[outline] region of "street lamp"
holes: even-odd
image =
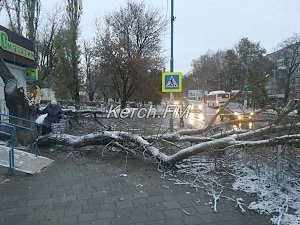
[[[174,58],[173,51],[174,39],[173,41],[174,26],[173,24],[175,19],[174,14],[174,0],[171,0],[171,49],[170,66],[170,72],[173,72],[174,70]],[[173,132],[173,115],[171,114],[169,121],[170,132]],[[170,102],[173,103],[174,99],[173,93],[171,91],[170,96]]]

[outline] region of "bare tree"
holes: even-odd
[[[192,62],[192,71],[191,78],[197,89],[201,88],[201,89],[205,90],[209,90],[210,88],[208,85],[208,76],[204,75],[206,74],[206,70],[208,63],[207,64],[208,58],[206,54],[202,56],[201,55],[198,59],[194,59]]]
[[[4,5],[7,15],[8,15],[9,23],[8,25],[10,29],[19,34],[22,34],[23,29],[22,26],[22,0],[2,0],[4,1]]]
[[[282,42],[279,46],[282,49],[278,51],[277,60],[282,60],[283,62],[283,68],[282,68],[285,74],[286,79],[285,80],[285,95],[284,99],[286,103],[287,102],[289,97],[290,92],[291,80],[297,69],[299,68],[300,64],[300,38],[299,34],[294,34],[293,36]]]
[[[235,51],[231,49],[226,51],[225,60],[225,68],[224,75],[226,78],[226,85],[225,83],[226,88],[224,89],[229,90],[242,90],[244,87],[241,81],[242,79],[243,81],[243,71],[241,63]]]
[[[4,0],[4,5],[9,21],[9,28],[15,32],[22,35],[25,27],[25,36],[29,39],[34,42],[36,41],[38,23],[40,14],[40,10],[41,6],[40,0]]]
[[[89,99],[89,101],[93,101],[98,88],[99,88],[99,80],[97,79],[101,72],[101,68],[97,69],[96,71],[95,58],[94,47],[91,42],[84,41],[83,44],[83,49],[82,53],[83,59],[82,65],[85,78],[86,79],[85,84],[85,89],[88,95]]]
[[[4,4],[4,2],[3,1],[0,1],[0,15]]]
[[[152,101],[154,105],[156,105],[160,103],[162,98],[161,85],[161,75],[162,71],[154,68],[154,69],[148,71],[142,74],[138,77],[140,83],[144,84],[148,84],[146,85],[142,85],[138,86],[135,92],[132,96],[131,99],[135,101],[139,101],[143,103],[148,103],[146,102]]]
[[[72,96],[75,101],[76,105],[78,105],[80,101],[79,94],[80,86],[79,72],[78,68],[79,60],[79,48],[77,43],[78,39],[79,31],[80,18],[82,14],[82,0],[68,0],[67,3],[66,7],[68,26],[69,37],[69,42],[71,53],[71,72],[73,79],[72,78],[73,84],[73,96]]]
[[[103,98],[106,102],[110,98],[114,99],[115,101],[118,100],[118,96],[114,88],[113,81],[112,77],[114,76],[110,74],[107,74],[105,70],[98,65],[96,65],[96,72],[95,70],[96,75],[96,79],[98,83],[98,87],[96,93],[98,97]]]
[[[55,50],[54,42],[56,35],[61,31],[63,22],[62,24],[61,10],[59,9],[55,9],[52,14],[46,17],[46,21],[43,26],[39,31],[39,34],[37,42],[37,52],[39,55],[38,67],[39,71],[39,80],[43,82],[49,75],[53,73],[55,66],[56,48]]]
[[[102,65],[106,72],[113,75],[113,84],[116,91],[121,100],[121,107],[124,108],[127,100],[134,92],[138,85],[137,78],[142,72],[146,71],[163,60],[161,60],[159,55],[161,52],[161,37],[166,27],[166,20],[161,16],[157,10],[150,8],[146,8],[145,3],[135,3],[129,1],[126,6],[113,13],[106,16],[104,29],[98,29],[98,46]]]
[[[192,76],[197,85],[196,86],[204,90],[227,90],[226,88],[227,78],[225,75],[225,70],[226,62],[225,58],[226,52],[222,51],[223,50],[219,50],[215,52],[211,51],[209,51],[204,55],[200,56],[198,59],[194,60],[192,64],[193,70]]]
[[[25,23],[26,32],[26,36],[27,38],[35,43],[36,41],[37,32],[39,19],[40,14],[41,4],[40,0],[27,0],[23,2],[23,16]]]

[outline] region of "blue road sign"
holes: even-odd
[[[182,92],[182,73],[180,72],[164,72],[166,73],[162,73],[162,92]]]

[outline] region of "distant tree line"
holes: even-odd
[[[5,0],[4,6],[9,17],[9,27],[15,31],[24,35],[36,43],[37,59],[39,74],[38,84],[42,87],[51,87],[55,92],[57,97],[63,99],[74,99],[78,104],[80,91],[87,93],[88,100],[93,101],[96,97],[107,100],[110,96],[114,99],[120,99],[123,108],[128,100],[144,102],[151,101],[159,103],[162,97],[160,76],[166,60],[162,56],[162,36],[166,29],[167,22],[157,9],[147,6],[143,3],[128,2],[117,10],[108,14],[102,19],[102,23],[97,22],[97,32],[95,37],[90,40],[79,41],[79,26],[82,13],[82,0],[68,0],[64,7],[59,8],[43,16],[43,22],[41,22],[40,11],[41,5],[40,0],[20,1]],[[21,20],[23,14],[33,15],[33,20],[26,17]],[[23,33],[23,25],[25,25],[27,33]],[[32,26],[28,21],[34,21]],[[33,25],[35,30],[30,29]]]
[[[161,81],[160,77],[166,62],[163,52],[162,43],[162,38],[167,26],[167,22],[164,16],[156,9],[141,3],[129,1],[118,9],[109,13],[97,23],[95,37],[90,40],[81,40],[79,27],[82,15],[82,0],[67,0],[64,5],[51,12],[44,10],[40,0],[2,0],[0,10],[5,11],[8,17],[8,27],[14,31],[25,36],[34,42],[36,47],[36,61],[38,66],[39,80],[31,86],[38,85],[51,88],[56,92],[56,96],[61,99],[71,99],[79,103],[81,93],[86,93],[90,101],[100,98],[106,100],[110,97],[121,102],[123,108],[128,101],[136,101],[143,102],[152,101],[159,104],[163,96],[161,92]],[[295,35],[282,42],[278,47],[281,51],[273,57],[266,56],[266,50],[258,43],[252,42],[247,38],[243,38],[231,49],[227,50],[207,51],[207,53],[192,61],[192,71],[184,77],[184,89],[223,90],[229,91],[235,89],[241,90],[246,88],[254,93],[253,99],[258,99],[262,102],[266,96],[266,75],[277,69],[276,63],[279,59],[283,60],[285,67],[283,71],[286,75],[285,84],[285,97],[287,102],[290,90],[290,84],[294,77],[295,72],[299,68],[300,58],[299,35]],[[249,85],[258,80],[262,81],[255,85]]]
[[[290,91],[291,79],[295,78],[297,69],[299,69],[300,61],[300,37],[297,33],[292,36],[278,45],[278,51],[271,55],[266,55],[266,51],[259,42],[257,43],[251,41],[247,38],[243,38],[231,49],[227,50],[209,51],[192,62],[192,71],[185,78],[185,89],[202,89],[207,91],[220,90],[230,91],[233,90],[243,90],[252,91],[253,104],[260,104],[267,103],[266,83],[269,76],[274,75],[274,71],[279,69],[284,74],[285,98],[285,102],[287,102]],[[278,64],[278,61],[282,61],[284,65]]]

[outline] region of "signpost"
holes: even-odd
[[[195,100],[199,100],[199,98],[203,98],[204,94],[203,90],[188,90],[188,97],[191,98],[195,98]]]
[[[35,59],[34,52],[27,49],[23,47],[9,41],[7,33],[1,30],[0,31],[0,47],[6,51],[7,51],[14,54],[21,56],[28,59],[33,60]]]
[[[170,71],[169,76],[171,72],[172,74],[174,70],[174,57],[173,50],[174,40],[173,36],[174,30],[174,22],[175,18],[174,13],[174,0],[171,0],[171,49],[170,66]],[[172,114],[169,121],[170,131],[171,132],[173,132],[173,121]],[[164,90],[169,90],[167,89],[169,88],[165,89],[166,85],[169,81],[168,79],[167,83],[165,79],[163,79],[162,84],[162,90],[164,93]],[[170,102],[173,102],[174,98],[173,95],[173,91],[168,91],[166,92],[170,92]],[[164,78],[164,75],[163,76]],[[171,77],[170,78],[171,80]],[[174,80],[174,77],[173,78]]]
[[[27,68],[26,71],[26,81],[34,81],[38,80],[38,72],[36,68]]]
[[[162,92],[169,93],[170,93],[170,102],[173,103],[173,98],[172,93],[177,92],[182,92],[182,73],[180,72],[165,72],[163,73],[162,74]],[[173,120],[172,115],[171,113],[169,122],[170,132],[173,132]]]
[[[165,72],[163,73],[162,74],[162,92],[166,92],[170,93],[177,92],[182,92],[182,73],[180,72]]]

